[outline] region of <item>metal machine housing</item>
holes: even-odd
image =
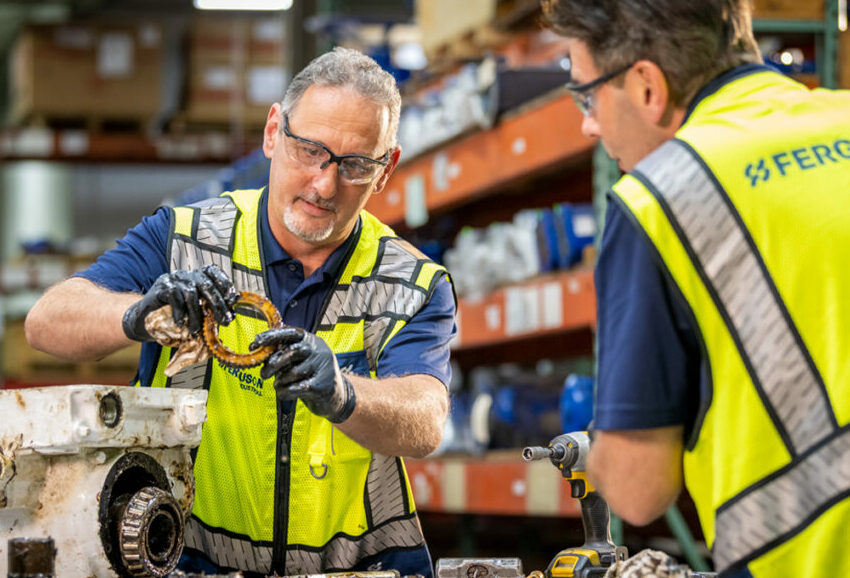
[[[93,385],[74,385],[0,391],[0,576],[7,576],[13,551],[8,541],[51,539],[54,545],[56,575],[68,578],[98,576],[165,576],[173,570],[183,548],[183,524],[192,507],[194,483],[190,450],[200,444],[202,425],[206,418],[206,391]]]

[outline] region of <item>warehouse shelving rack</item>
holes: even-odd
[[[602,222],[605,193],[621,174],[600,146],[580,134],[581,117],[568,95],[556,91],[509,116],[490,129],[471,134],[406,161],[396,171],[383,194],[372,198],[366,208],[393,226],[417,228],[425,216],[434,220],[474,203],[481,208],[491,199],[494,211],[504,193],[519,182],[545,178],[559,172],[574,172],[581,166],[592,166],[591,190],[570,193],[572,198],[592,199]],[[468,364],[508,359],[518,351],[536,350],[541,357],[554,352],[553,339],[563,340],[563,355],[592,352],[595,323],[595,297],[590,270],[570,270],[502,288],[482,298],[461,299],[458,307],[459,333],[452,355]],[[420,511],[442,513],[577,516],[578,512],[567,496],[565,504],[557,486],[549,488],[550,479],[541,471],[541,483],[530,482],[531,471],[505,450],[494,455],[407,460],[411,481]],[[799,33],[815,35],[819,86],[836,87],[839,0],[825,0],[822,18],[786,19],[758,15],[753,25],[756,33]],[[671,509],[666,519],[694,568],[704,568],[679,509]],[[506,327],[510,299],[525,305],[518,332]],[[545,509],[533,507],[545,494],[551,500]]]
[[[837,54],[839,45],[837,33],[847,31],[847,0],[822,0],[822,13],[819,18],[818,2],[806,3],[799,3],[799,8],[807,18],[801,19],[766,17],[757,13],[753,23],[753,28],[757,35],[768,33],[772,34],[791,33],[810,34],[814,36],[816,53],[816,61],[818,65],[818,84],[826,88],[836,88],[838,84]]]

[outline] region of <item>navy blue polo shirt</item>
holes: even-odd
[[[688,438],[698,416],[702,401],[708,399],[710,386],[691,310],[671,278],[659,255],[647,236],[616,197],[609,195],[605,226],[595,274],[598,309],[598,365],[593,427],[602,430],[630,430],[682,425]]]
[[[271,300],[279,310],[285,324],[312,330],[325,299],[344,263],[345,256],[356,239],[359,225],[342,245],[336,249],[323,265],[305,279],[302,264],[288,255],[271,234],[267,212],[267,196],[264,192],[261,205],[261,253],[266,266]],[[449,343],[456,329],[454,321],[455,305],[450,283],[441,281],[429,301],[382,350],[377,377],[431,374],[447,386],[451,377]],[[93,265],[77,275],[115,292],[146,292],[160,275],[169,271],[166,259],[169,228],[169,210],[161,207],[153,215],[146,217],[117,242],[117,246],[101,255]],[[159,345],[147,343],[143,345],[139,369],[141,384],[149,384],[151,380],[150,370],[159,350]],[[341,367],[349,365],[345,359],[340,358]],[[354,367],[360,374],[364,367]]]

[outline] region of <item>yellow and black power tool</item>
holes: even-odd
[[[561,471],[562,475],[571,484],[571,497],[579,499],[585,538],[585,542],[581,547],[564,549],[555,556],[545,572],[546,578],[593,578],[602,577],[606,574],[608,567],[628,556],[626,547],[613,544],[610,533],[610,517],[608,505],[594,489],[586,478],[585,465],[590,445],[588,432],[580,431],[560,435],[551,440],[548,447],[525,447],[522,454],[526,461],[538,460],[547,458]]]

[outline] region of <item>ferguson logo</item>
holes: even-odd
[[[850,139],[840,139],[830,144],[815,144],[810,146],[777,153],[747,165],[744,172],[744,176],[749,182],[752,188],[762,182],[766,182],[773,177],[783,177],[804,171],[815,169],[825,166],[850,160]]]

